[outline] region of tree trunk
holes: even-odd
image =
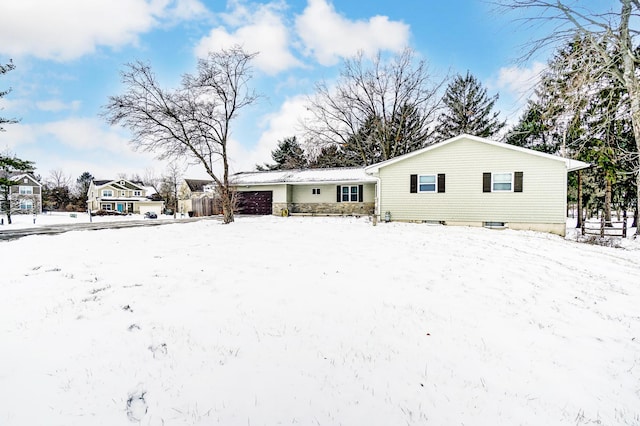
[[[221,192],[221,198],[223,214],[223,223],[227,224],[234,222],[234,212],[233,205],[232,192],[227,188],[223,188]]]
[[[583,217],[582,194],[582,183],[581,170],[578,170],[578,175],[577,180],[578,178],[577,199],[577,223],[576,228],[581,228],[583,223]]]
[[[612,194],[612,185],[610,179],[605,179],[605,191],[604,208],[603,215],[604,213],[605,226],[610,227],[612,226],[611,210]]]

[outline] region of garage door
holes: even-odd
[[[239,214],[256,215],[272,215],[272,205],[273,195],[272,191],[252,191],[250,192],[237,192],[237,210]]]

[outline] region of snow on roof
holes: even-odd
[[[232,175],[230,179],[232,184],[237,185],[259,185],[285,183],[293,184],[318,183],[376,182],[376,178],[366,174],[364,168],[345,168],[326,168],[304,169],[281,170],[250,172],[243,172]]]

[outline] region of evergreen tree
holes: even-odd
[[[13,176],[21,172],[27,172],[33,170],[33,162],[17,158],[15,155],[11,155],[7,154],[0,154],[0,211],[4,212],[7,218],[7,223],[10,224],[12,223],[11,215],[12,211],[16,209],[15,203],[11,198],[11,187],[20,183],[12,179]]]
[[[530,100],[522,116],[519,121],[508,133],[505,141],[510,144],[551,154],[557,154],[560,148],[560,144],[555,136],[553,132],[554,128],[550,124],[545,115],[544,107],[539,102]]]
[[[292,136],[284,139],[278,142],[277,148],[271,152],[272,159],[275,161],[275,164],[266,164],[263,166],[257,165],[256,168],[263,171],[266,170],[299,169],[308,167],[308,160],[304,151],[298,143],[296,136]]]
[[[77,206],[83,208],[87,208],[88,188],[89,190],[90,185],[94,178],[90,172],[84,171],[76,180],[76,190]]]
[[[497,94],[491,97],[487,97],[487,91],[474,76],[467,72],[466,76],[458,75],[449,83],[443,98],[444,111],[439,118],[439,123],[436,129],[436,134],[439,139],[448,139],[464,133],[481,137],[491,137],[495,135],[505,126],[506,122],[499,120],[499,112],[494,112],[493,109],[498,98]]]
[[[3,75],[15,68],[15,66],[11,61],[5,65],[0,65],[0,75]],[[15,123],[18,121],[15,119],[9,119],[0,117],[0,131],[4,131],[3,124],[8,124]],[[0,90],[0,98],[1,98],[8,94],[11,90],[9,89],[4,91]]]
[[[360,165],[355,156],[345,153],[341,147],[335,144],[332,144],[327,146],[322,147],[319,153],[309,164],[309,168],[321,168],[344,167],[351,167]]]

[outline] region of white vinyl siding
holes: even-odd
[[[549,159],[468,139],[462,139],[381,168],[379,174],[381,181],[379,214],[389,211],[393,220],[475,222],[565,223],[566,183],[566,167],[563,161]],[[410,192],[410,176],[423,171],[435,171],[446,175],[446,192],[438,195],[437,199]],[[483,188],[483,172],[502,173],[516,171],[524,173],[525,189],[520,193],[513,192],[513,177],[510,191],[484,193]]]

